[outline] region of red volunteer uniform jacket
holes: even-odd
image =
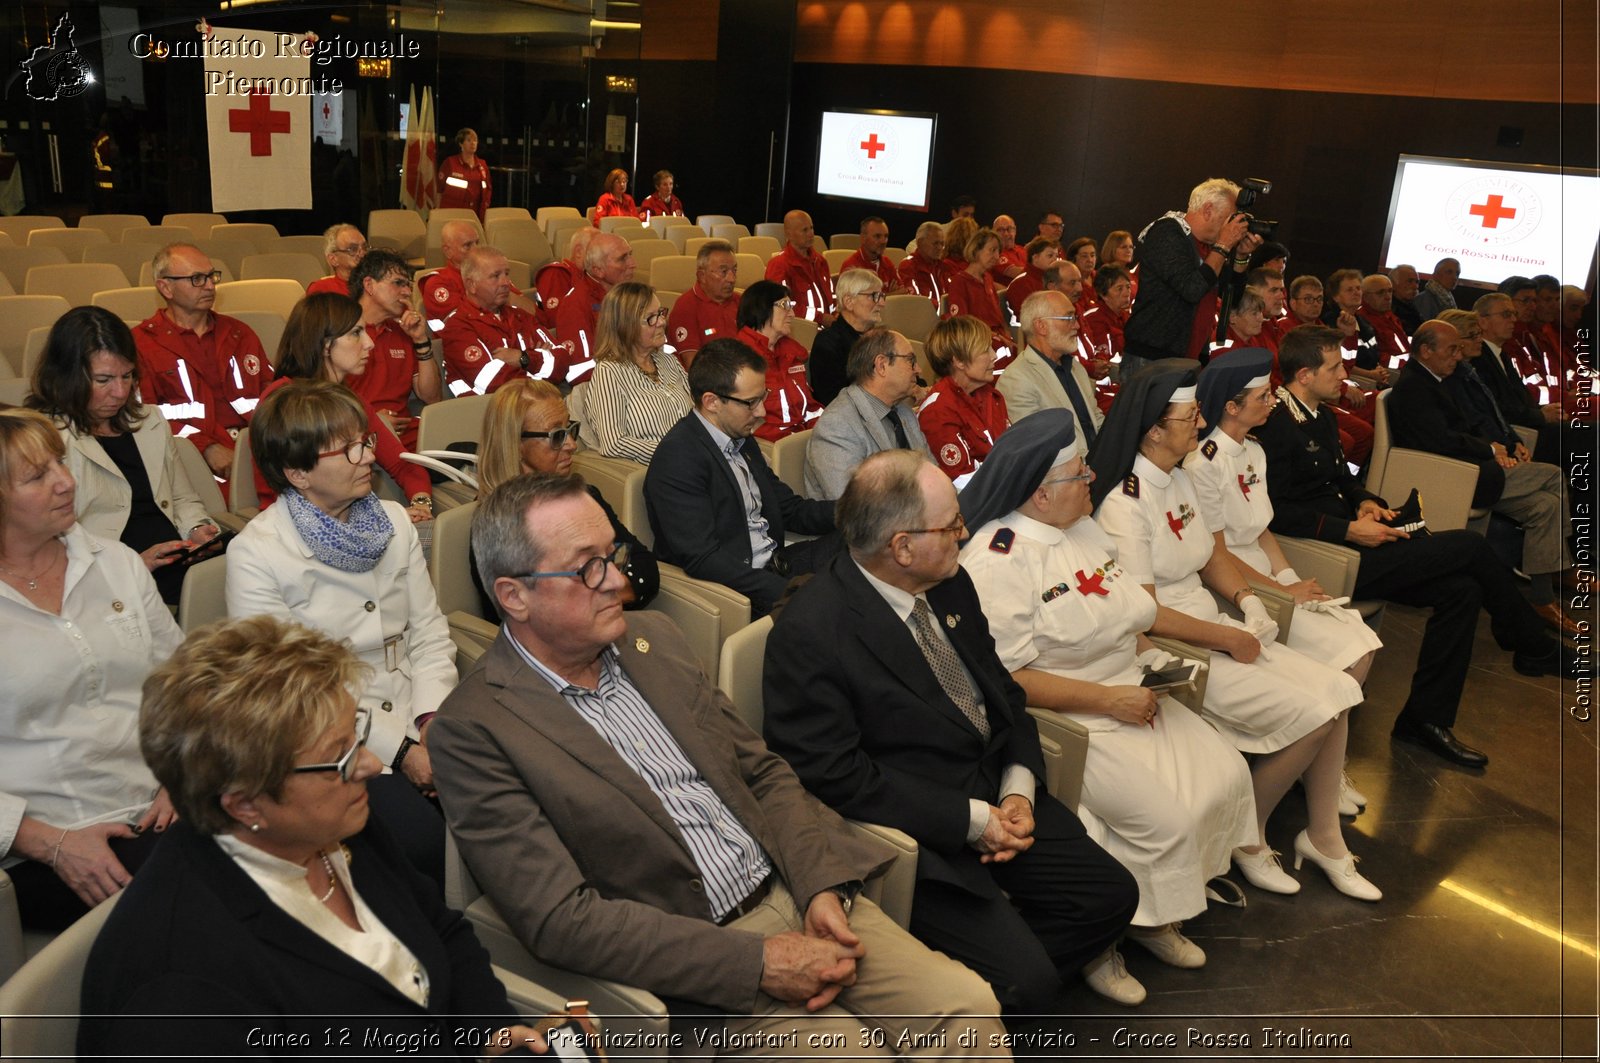
[[[237,432],[244,427],[274,375],[257,336],[248,326],[226,315],[212,313],[212,327],[202,336],[177,326],[162,309],[133,328],[140,364],[140,390],[143,401],[157,406],[176,436],[188,438],[201,452],[214,443],[232,449]]]
[[[940,469],[953,480],[971,474],[985,458],[1009,424],[1005,398],[992,384],[984,384],[969,394],[948,376],[940,379],[928,393],[918,411],[919,424]]]
[[[817,252],[802,256],[791,245],[785,244],[784,248],[768,262],[765,271],[765,279],[786,285],[793,303],[793,313],[808,320],[816,320],[821,316],[833,312],[835,308],[834,291],[826,259]]]
[[[880,279],[887,293],[901,286],[901,279],[897,269],[887,256],[880,256],[876,263],[869,263],[858,248],[852,255],[843,262],[839,271],[841,275],[851,269],[863,269],[873,273]]]
[[[375,345],[364,372],[347,378],[345,384],[373,409],[397,416],[410,417],[409,402],[417,366],[414,344],[394,319],[390,319],[365,328]],[[415,449],[417,426],[413,424],[399,438],[408,449]]]
[[[1025,246],[1016,243],[1009,249],[1002,249],[995,267],[989,273],[998,286],[1006,286],[1015,278],[1007,274],[1008,267],[1025,271],[1029,266]]]
[[[1363,305],[1357,309],[1357,314],[1372,326],[1376,335],[1376,343],[1379,356],[1379,364],[1393,370],[1397,370],[1410,355],[1410,342],[1403,324],[1392,311],[1380,314]]]
[[[553,340],[526,311],[509,304],[497,315],[465,301],[461,307],[446,323],[440,336],[449,391],[452,396],[491,393],[508,381],[525,374],[518,364],[501,361],[493,356],[494,351],[505,348],[526,353],[528,360],[527,376],[561,383],[571,368],[570,348]]]
[[[949,270],[944,260],[929,260],[914,252],[901,261],[899,272],[901,284],[912,292],[930,299],[937,307],[948,290],[951,278]]]
[[[447,265],[423,278],[419,285],[422,295],[422,305],[418,309],[427,319],[430,330],[437,333],[443,329],[445,321],[465,303],[464,281],[457,267]],[[521,290],[512,284],[511,295],[522,295]]]
[[[437,175],[438,207],[445,208],[471,209],[483,220],[492,198],[492,182],[488,166],[480,156],[469,167],[458,154],[441,161]]]
[[[775,349],[769,345],[765,336],[754,329],[744,328],[735,337],[761,355],[767,364],[765,382],[768,393],[765,403],[766,420],[754,432],[758,438],[770,441],[813,427],[823,408],[811,392],[806,374],[808,353],[802,345],[788,337],[780,337]]]
[[[692,289],[678,298],[671,309],[667,325],[668,342],[675,348],[681,359],[685,352],[698,350],[714,339],[735,337],[739,330],[737,319],[738,298],[732,297],[720,304],[708,298],[697,283]]]
[[[595,209],[595,221],[607,217],[638,217],[640,211],[631,195],[625,192],[618,196],[608,192],[600,196]]]
[[[686,216],[682,201],[675,195],[669,196],[668,200],[664,201],[653,192],[639,204],[640,215],[643,220],[658,216]]]
[[[349,288],[348,281],[339,279],[335,274],[318,279],[307,286],[307,294],[332,293],[349,296]]]
[[[555,321],[555,332],[568,352],[568,363],[565,368],[565,384],[574,384],[587,380],[594,367],[595,332],[599,309],[607,290],[597,281],[585,273],[574,270],[573,288],[550,309]]]

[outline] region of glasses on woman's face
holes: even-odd
[[[1077,475],[1057,478],[1044,481],[1040,486],[1043,487],[1058,484],[1067,484],[1080,482],[1087,483],[1093,482],[1096,476],[1092,468],[1085,467],[1085,471]]]
[[[667,319],[669,312],[667,308],[662,307],[645,315],[643,319],[645,324],[650,327],[655,327],[660,325]]]
[[[608,566],[615,565],[619,570],[624,570],[628,563],[629,548],[627,544],[617,543],[609,554],[590,558],[577,569],[561,571],[534,572],[517,575],[511,578],[523,580],[570,577],[579,579],[583,586],[591,590],[598,590],[605,581]]]
[[[778,301],[773,304],[774,311],[780,310],[787,313],[792,311],[793,303],[791,299],[784,298]]]
[[[569,440],[575,444],[579,441],[580,422],[570,421],[566,426],[545,431],[522,431],[520,435],[522,440],[537,439],[545,439],[552,450],[562,449]]]
[[[336,771],[343,782],[350,782],[355,769],[358,753],[367,744],[371,727],[371,710],[359,707],[356,711],[355,727],[356,741],[337,761],[309,765],[295,766],[290,769],[290,774]]]
[[[183,280],[187,281],[196,288],[202,287],[209,282],[213,284],[220,282],[223,272],[215,269],[209,272],[198,272],[193,274],[180,276],[168,275],[162,275],[162,279],[172,282]]]
[[[377,433],[370,433],[336,449],[318,453],[318,459],[332,457],[336,455],[343,454],[352,465],[359,465],[368,453],[375,451]]]
[[[1189,416],[1167,416],[1159,419],[1159,423],[1179,422],[1184,423],[1195,423],[1199,416],[1199,411],[1197,407]]]

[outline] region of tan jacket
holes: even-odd
[[[99,537],[117,542],[125,528],[132,506],[133,488],[94,436],[65,427],[60,429],[66,449],[69,468],[77,482],[76,508],[80,524]],[[186,536],[197,524],[212,523],[194,488],[177,453],[168,423],[153,407],[147,407],[141,424],[133,434],[156,502],[178,530],[179,536]]]

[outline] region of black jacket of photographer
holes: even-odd
[[[1181,221],[1182,215],[1175,212],[1155,221],[1145,230],[1136,256],[1139,267],[1139,289],[1132,315],[1124,329],[1125,354],[1143,358],[1190,357],[1190,344],[1196,309],[1209,291],[1220,290],[1219,276],[1205,261],[1205,252]],[[1245,275],[1225,265],[1220,284],[1243,286]]]

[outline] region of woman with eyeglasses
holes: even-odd
[[[628,178],[627,172],[619,168],[610,171],[604,181],[602,191],[594,211],[594,221],[608,217],[622,217],[639,218],[640,212],[632,196],[627,192]]]
[[[647,283],[623,282],[607,292],[601,304],[596,327],[595,370],[583,389],[582,404],[574,397],[574,406],[593,431],[592,444],[600,455],[648,464],[661,438],[692,408],[686,371],[665,345],[665,323],[668,313]]]
[[[580,423],[572,420],[558,388],[546,380],[521,379],[512,381],[492,394],[484,418],[478,468],[480,499],[503,483],[521,475],[537,473],[565,475],[572,472],[573,457],[579,446]],[[624,601],[624,609],[639,609],[648,606],[659,590],[659,575],[656,557],[620,520],[596,488],[588,484],[588,493],[601,507],[610,522],[617,543],[627,548],[627,562],[620,567],[630,583],[632,598]],[[478,586],[485,618],[498,615],[492,599]],[[475,558],[472,565],[473,580],[479,582]]]
[[[850,349],[861,335],[882,324],[886,296],[882,280],[873,272],[864,268],[843,271],[834,284],[839,313],[833,322],[814,338],[807,364],[810,389],[816,401],[824,406],[832,402],[850,383],[846,369]]]
[[[1225,341],[1211,344],[1211,357],[1217,357],[1221,352],[1234,349],[1263,348],[1261,338],[1266,326],[1265,302],[1260,293],[1247,287],[1240,290],[1229,314],[1228,328]]]
[[[168,606],[177,606],[187,565],[180,563],[189,549],[211,541],[221,532],[200,501],[181,460],[171,429],[158,411],[140,401],[138,355],[131,332],[123,321],[100,307],[77,307],[67,312],[53,325],[35,372],[27,405],[53,418],[67,447],[68,465],[77,483],[76,501],[78,517],[83,526],[102,538],[120,542],[139,553]]]
[[[807,373],[809,352],[790,335],[794,315],[787,289],[774,281],[762,280],[751,284],[740,299],[736,318],[740,328],[735,338],[758,353],[766,363],[765,384],[765,420],[753,432],[758,438],[773,441],[813,426],[824,408],[811,391]]]
[[[341,1046],[339,1022],[329,1034],[329,1016],[360,1018],[353,1040],[380,1034],[388,1044],[441,1044],[431,1055],[476,1058],[523,1047],[542,1052],[545,1044],[518,1019],[469,923],[410,868],[392,832],[370,816],[369,789],[383,767],[372,748],[384,711],[359,703],[369,669],[346,644],[301,624],[264,616],[218,624],[194,634],[145,683],[138,724],[138,746],[182,813],[97,936],[84,974],[77,1050],[86,1057],[126,1056],[131,1049],[164,1057],[230,1058],[253,1051],[276,1057],[294,1045]]]
[[[993,383],[995,355],[991,342],[992,333],[985,322],[965,314],[939,322],[928,336],[926,347],[928,359],[939,378],[918,408],[919,423],[938,466],[961,490],[1010,425],[1005,400]]]
[[[376,811],[407,847],[414,863],[443,884],[443,827],[437,808],[423,798],[435,796],[432,771],[425,743],[427,724],[457,680],[454,646],[436,598],[414,525],[397,502],[380,501],[372,491],[373,440],[370,411],[346,388],[329,380],[295,380],[273,391],[261,403],[251,424],[251,439],[256,466],[278,497],[235,538],[228,552],[226,595],[231,618],[265,615],[296,621],[347,639],[372,674],[358,698],[374,719],[371,746],[386,770],[371,786]]]
[[[295,380],[327,380],[345,387],[347,379],[364,372],[375,344],[361,322],[360,305],[345,296],[321,292],[301,299],[291,312],[277,351],[278,379],[264,391],[263,397]],[[399,457],[405,449],[378,409],[363,401],[368,414],[368,434],[373,437],[376,463],[397,482],[410,500],[406,515],[415,524],[433,519],[432,483],[425,469]],[[256,486],[262,509],[271,504],[277,492],[262,472],[257,461]]]
[[[61,435],[51,418],[33,410],[0,409],[0,643],[0,864],[10,875],[24,928],[57,932],[127,884],[155,838],[174,818],[172,806],[141,758],[136,736],[139,689],[150,670],[171,654],[183,637],[140,556],[113,538],[98,537],[77,520],[74,506],[75,484]]]
[[[1205,963],[1205,952],[1181,933],[1181,922],[1205,913],[1207,881],[1228,870],[1231,850],[1255,837],[1254,805],[1248,769],[1241,755],[1202,719],[1144,682],[1147,671],[1161,671],[1177,664],[1147,639],[1159,608],[1137,580],[1110,537],[1091,519],[1093,471],[1085,464],[1070,410],[1046,409],[1022,420],[1004,436],[961,494],[962,513],[974,530],[961,559],[976,588],[1001,660],[1028,695],[1027,704],[1062,714],[1090,732],[1078,813],[1091,837],[1134,875],[1140,899],[1127,935],[1168,965],[1196,969]],[[1083,969],[1094,991],[1125,1006],[1143,1002],[1145,992],[1114,947]]]
[[[1310,859],[1340,892],[1367,901],[1381,900],[1382,892],[1359,873],[1342,837],[1338,811],[1347,736],[1347,710],[1363,701],[1361,686],[1351,675],[1275,641],[1279,629],[1226,550],[1220,548],[1195,486],[1181,466],[1207,426],[1197,400],[1196,363],[1185,358],[1153,361],[1123,383],[1088,457],[1098,479],[1092,487],[1097,521],[1117,546],[1118,561],[1158,604],[1152,632],[1212,651],[1202,714],[1237,750],[1254,755],[1252,773],[1259,830],[1254,843],[1234,849],[1234,858],[1245,878],[1259,889],[1282,894],[1298,893],[1302,885],[1284,871],[1265,839],[1265,823],[1293,782],[1304,779],[1309,825],[1294,839],[1295,867]]]
[[[948,290],[944,314],[946,318],[967,315],[976,317],[991,329],[991,345],[996,354],[994,369],[1001,369],[1014,358],[1014,342],[990,271],[999,258],[999,239],[992,229],[985,227],[975,231],[965,247],[966,267],[953,273]]]

